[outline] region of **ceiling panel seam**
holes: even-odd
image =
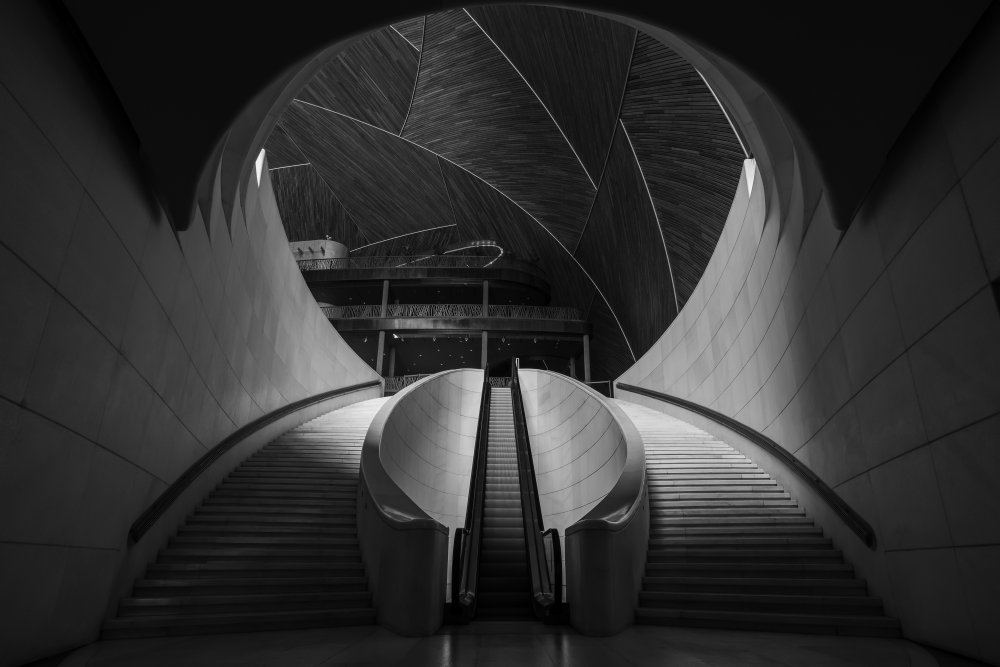
[[[412,108],[419,79],[422,56],[425,49],[423,48],[418,50],[418,60],[411,97],[403,123],[397,135],[401,137]],[[426,28],[427,16],[424,14],[422,26],[422,38],[421,36],[422,46],[424,41]]]
[[[578,162],[585,175],[595,191],[597,186],[587,170],[572,144],[554,116],[528,81],[513,62],[471,14],[464,7],[463,10],[470,20],[481,30],[483,34],[510,65],[522,80],[536,98],[548,115]]]
[[[394,25],[390,25],[389,27],[408,43],[411,47],[419,53],[421,50],[419,49],[397,29],[396,29]]]
[[[354,252],[369,247],[413,235],[446,228],[457,227],[457,223],[452,223],[444,225],[437,226],[409,232],[369,243],[349,250],[349,252]]]
[[[298,167],[307,166],[311,166],[311,162],[305,162],[307,163],[302,163],[290,165],[286,165],[278,167],[270,167],[267,171],[273,171],[291,168]]]
[[[615,118],[615,126],[610,139],[604,162],[602,167],[597,186],[597,191],[592,201],[587,217],[579,235],[574,250],[574,255],[579,249],[582,239],[590,220],[596,200],[603,182],[609,160],[614,143],[614,139],[617,132],[619,122],[621,118],[621,114],[628,87],[628,83],[631,72],[638,35],[638,30],[635,30],[632,48],[630,52],[629,64],[626,70],[626,75],[623,82],[622,91],[618,108]]]
[[[675,315],[679,313],[680,309],[678,296],[676,288],[676,282],[671,264],[669,251],[663,233],[662,224],[659,219],[655,203],[642,167],[623,121],[619,119],[622,130],[630,147],[648,196],[661,238],[667,263],[676,308]]]
[[[751,156],[745,145],[741,136],[725,108],[716,94],[714,90],[707,80],[697,68],[693,68],[711,93],[716,102],[729,124],[734,134],[744,153],[746,159],[749,159]]]
[[[631,356],[634,362],[636,357],[622,325],[614,309],[595,280],[559,239],[542,223],[519,203],[494,185],[468,169],[445,156],[441,155],[426,147],[411,140],[346,114],[299,99],[294,99],[293,102],[308,105],[336,115],[386,134],[406,142],[452,164],[482,182],[505,198],[521,210],[555,241],[585,275],[600,295],[614,317],[629,350]]]
[[[440,159],[438,156],[437,162],[442,180],[451,209],[454,222],[458,225],[458,219],[453,200],[450,191],[448,181],[444,174]]]

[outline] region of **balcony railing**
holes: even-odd
[[[450,268],[461,269],[508,268],[529,268],[533,271],[538,271],[537,267],[524,261],[511,258],[468,255],[411,255],[407,256],[369,256],[323,259],[305,259],[297,262],[301,272],[314,271],[357,269]]]
[[[385,394],[395,393],[423,378],[428,376],[428,374],[411,374],[413,375],[393,376],[384,376],[385,386],[384,390]]]
[[[392,318],[483,318],[482,306],[478,304],[388,304],[385,317]],[[488,306],[487,318],[523,319],[580,320],[584,319],[581,311],[575,308],[519,305]],[[370,319],[382,317],[382,306],[377,304],[370,305],[322,306],[323,314],[330,319]]]

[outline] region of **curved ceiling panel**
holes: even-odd
[[[656,206],[656,210],[671,257],[679,301],[682,306],[697,284],[712,253],[726,219],[739,178],[744,154],[728,122],[711,92],[693,67],[670,49],[647,35],[641,33],[637,39],[626,92],[621,111],[621,117]]]
[[[385,28],[362,39],[351,48],[343,51],[321,68],[298,94],[298,98],[323,107],[337,111],[397,134],[402,126],[411,100],[418,61],[418,51],[400,33],[390,28]]]
[[[619,130],[614,136],[604,179],[575,255],[588,270],[609,302],[628,336],[632,349],[644,351],[653,344],[675,315],[670,273],[658,224],[643,178],[624,133]]]
[[[577,11],[526,5],[488,5],[468,9],[469,13],[521,73],[550,112],[572,145],[595,183],[599,180],[615,129],[626,82],[637,30],[620,23]]]
[[[289,106],[280,121],[283,129],[289,134],[370,239],[379,240],[454,222],[435,156],[417,146],[355,120],[300,102],[295,102]]]
[[[410,113],[401,135],[449,159],[503,191],[553,232],[568,247],[574,247],[595,190],[574,152],[541,103],[515,69],[463,9],[427,16],[420,67]]]
[[[290,241],[306,241],[330,237],[351,247],[368,243],[367,239],[359,230],[335,194],[310,164],[301,167],[273,168],[269,170],[279,211]]]

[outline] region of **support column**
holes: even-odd
[[[383,284],[381,306],[380,317],[384,318],[387,317],[387,311],[389,288],[389,280],[384,280]]]
[[[482,331],[481,336],[481,360],[480,367],[484,369],[487,365],[487,361],[488,357],[487,355],[488,335],[486,331]]]
[[[584,374],[584,382],[591,382],[590,348],[590,337],[588,333],[583,336],[583,352]]]
[[[383,357],[385,345],[385,331],[379,331],[378,346],[376,360],[376,372],[380,375],[382,375],[383,361]]]
[[[575,357],[571,357],[569,360],[569,375],[575,380],[577,375],[576,370],[576,366]]]
[[[396,351],[396,347],[394,346],[389,349],[388,370],[388,376],[394,376],[395,374]]]
[[[482,312],[482,317],[488,317],[489,299],[489,283],[488,279],[483,281]]]

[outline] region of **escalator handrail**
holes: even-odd
[[[511,398],[514,415],[515,436],[521,503],[535,615],[544,619],[556,610],[557,596],[561,597],[561,582],[553,583],[546,560],[544,546],[545,531],[540,507],[534,470],[517,372],[518,367],[517,360],[513,359],[512,366]],[[558,542],[558,533],[554,541]],[[561,561],[557,570],[561,570]]]
[[[484,377],[466,515],[464,527],[456,529],[455,544],[453,548],[452,581],[452,606],[465,620],[469,620],[474,616],[478,581],[478,570],[482,528],[487,458],[486,453],[489,425],[491,387],[489,381],[488,366],[484,370]]]

